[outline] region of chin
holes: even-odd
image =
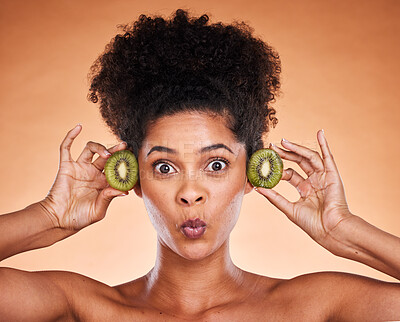
[[[222,245],[217,245],[209,240],[203,238],[197,239],[190,239],[183,236],[183,238],[178,240],[174,240],[172,245],[168,245],[168,244],[164,242],[162,243],[166,246],[177,255],[187,260],[193,261],[197,261],[202,260],[214,253]]]
[[[206,244],[202,245],[197,244],[197,245],[191,244],[193,245],[188,245],[184,247],[185,248],[179,250],[178,255],[188,260],[193,261],[197,261],[202,260],[207,257],[215,251],[212,249],[207,245]]]

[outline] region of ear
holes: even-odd
[[[250,182],[246,176],[246,178],[245,190],[244,194],[247,194],[252,191],[254,187]]]
[[[140,182],[138,179],[138,181],[135,185],[133,189],[134,189],[135,192],[138,197],[142,198],[142,193],[141,189]]]

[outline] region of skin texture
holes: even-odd
[[[204,258],[215,252],[226,242],[238,218],[243,197],[253,189],[246,176],[246,152],[243,145],[235,141],[233,135],[224,125],[223,119],[207,117],[201,114],[187,114],[163,118],[150,131],[139,154],[140,186],[135,188],[137,195],[143,198],[149,216],[158,234],[159,243],[188,260],[196,260]],[[185,220],[199,218],[207,223],[207,227],[203,238],[189,241],[180,231],[180,227]],[[197,152],[201,148],[218,143],[223,143],[229,147],[233,153],[221,148],[201,154]],[[178,151],[176,155],[166,152],[155,151],[146,157],[152,146],[165,146]],[[157,165],[153,168],[152,164],[159,160],[169,160]],[[221,160],[209,161],[218,157],[227,159],[229,164]],[[170,131],[177,124],[181,125],[179,131]],[[212,167],[219,166],[221,170],[216,171]],[[165,165],[171,165],[167,169]]]
[[[175,114],[158,120],[149,130],[138,157],[140,179],[134,188],[136,195],[142,198],[158,237],[158,248],[155,266],[148,274],[133,281],[112,287],[75,273],[59,271],[27,272],[9,268],[0,268],[0,316],[6,320],[31,321],[185,321],[268,321],[281,320],[338,321],[395,320],[400,318],[400,288],[398,283],[389,283],[351,274],[332,272],[324,272],[302,275],[288,280],[256,275],[242,270],[233,264],[229,252],[229,236],[237,221],[243,197],[254,189],[246,177],[246,148],[234,139],[223,118],[213,117],[203,113],[192,112]],[[358,261],[396,277],[400,276],[400,262],[394,254],[400,250],[400,239],[384,232],[349,212],[339,174],[323,133],[319,131],[317,137],[323,155],[293,143],[282,142],[284,149],[273,147],[284,159],[297,162],[307,175],[305,179],[291,169],[285,169],[282,178],[295,186],[301,195],[293,204],[273,190],[256,189],[313,239],[334,254]],[[5,258],[30,249],[48,246],[103,218],[112,198],[127,194],[108,187],[101,172],[110,153],[126,148],[122,143],[108,150],[99,143],[89,142],[76,162],[72,160],[69,149],[82,128],[78,125],[68,133],[60,148],[60,169],[49,195],[43,200],[20,211],[0,216],[0,256]],[[205,233],[198,239],[187,238],[179,229],[184,220],[199,218],[207,224]],[[233,153],[221,148],[203,153],[197,153],[201,148],[218,143],[224,143]],[[148,152],[157,145],[176,150],[176,153],[161,151]],[[215,161],[222,157],[229,162]],[[100,155],[92,162],[95,153]]]

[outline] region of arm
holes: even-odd
[[[93,142],[88,143],[76,161],[71,158],[70,151],[71,145],[81,130],[81,126],[77,126],[67,134],[60,147],[60,162],[58,174],[50,191],[46,198],[21,210],[0,216],[0,260],[22,252],[48,246],[77,232],[81,229],[104,218],[108,205],[114,197],[127,194],[109,187],[102,172],[108,156],[113,152],[123,149],[126,145],[121,144],[107,150],[104,146]],[[0,271],[0,320],[15,321],[73,320],[74,309],[71,305],[71,297],[78,288],[80,294],[88,285],[85,280],[78,285],[83,279],[76,274],[64,272],[29,272],[3,267]],[[95,153],[99,154],[98,158],[92,162]]]
[[[73,234],[73,231],[60,228],[57,228],[54,224],[49,213],[46,209],[42,202],[38,202],[29,206],[22,210],[0,216],[0,261],[16,254],[30,250],[49,246],[56,242]]]
[[[88,321],[107,321],[112,320],[111,316],[115,314],[112,303],[120,302],[121,298],[120,293],[107,285],[90,278],[77,273],[62,271],[46,271],[30,272],[9,268],[0,268],[0,321]]]
[[[50,276],[55,274],[51,272],[27,272],[9,268],[0,268],[0,321],[47,321],[72,320],[72,310],[64,292],[53,280]]]
[[[292,221],[302,229],[319,244],[336,255],[360,262],[400,280],[400,239],[368,223],[361,218],[351,213],[347,204],[343,184],[338,170],[323,132],[319,130],[317,137],[322,153],[322,159],[319,153],[297,144],[283,140],[282,145],[289,150],[282,149],[276,146],[271,146],[282,158],[296,162],[307,175],[306,179],[290,168],[284,170],[282,179],[286,180],[296,188],[301,197],[298,201],[292,203],[272,189],[257,188],[256,190],[263,195]]]
[[[283,287],[289,295],[289,300],[296,303],[297,307],[303,307],[307,316],[313,316],[317,315],[325,321],[398,321],[400,317],[400,285],[397,283],[387,282],[363,276],[353,274],[338,272],[318,272],[298,276],[283,283]]]
[[[329,280],[329,285],[331,288],[331,295],[335,297],[334,305],[332,306],[330,320],[337,321],[398,321],[400,317],[400,285],[397,283],[386,282],[367,277],[344,273],[327,273],[334,277]],[[326,302],[330,301],[327,297]]]
[[[85,227],[104,218],[108,205],[114,197],[128,194],[109,187],[102,171],[109,155],[114,152],[125,148],[124,144],[117,145],[108,151],[103,145],[89,141],[76,162],[73,160],[70,153],[71,145],[80,132],[82,128],[79,124],[67,134],[60,147],[60,162],[58,174],[50,191],[46,198],[29,206],[22,210],[0,216],[0,260],[25,251],[48,246],[75,233]],[[93,157],[95,153],[99,154],[98,158],[92,162]]]
[[[332,239],[336,241],[335,247],[331,250],[335,255],[343,257],[363,263],[369,266],[400,280],[400,238],[383,231],[367,222],[358,216],[354,215],[343,221],[330,233]]]

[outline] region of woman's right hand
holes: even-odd
[[[115,152],[126,148],[126,143],[123,142],[107,150],[103,145],[89,141],[76,161],[72,159],[70,151],[71,145],[82,129],[82,125],[78,125],[68,132],[60,147],[60,162],[57,176],[51,189],[46,197],[41,203],[52,221],[55,228],[60,228],[69,230],[73,233],[87,226],[104,218],[108,207],[112,199],[117,196],[123,196],[128,194],[128,192],[123,192],[110,187],[107,182],[103,170],[106,162],[109,156]],[[92,162],[95,152],[100,156]]]

